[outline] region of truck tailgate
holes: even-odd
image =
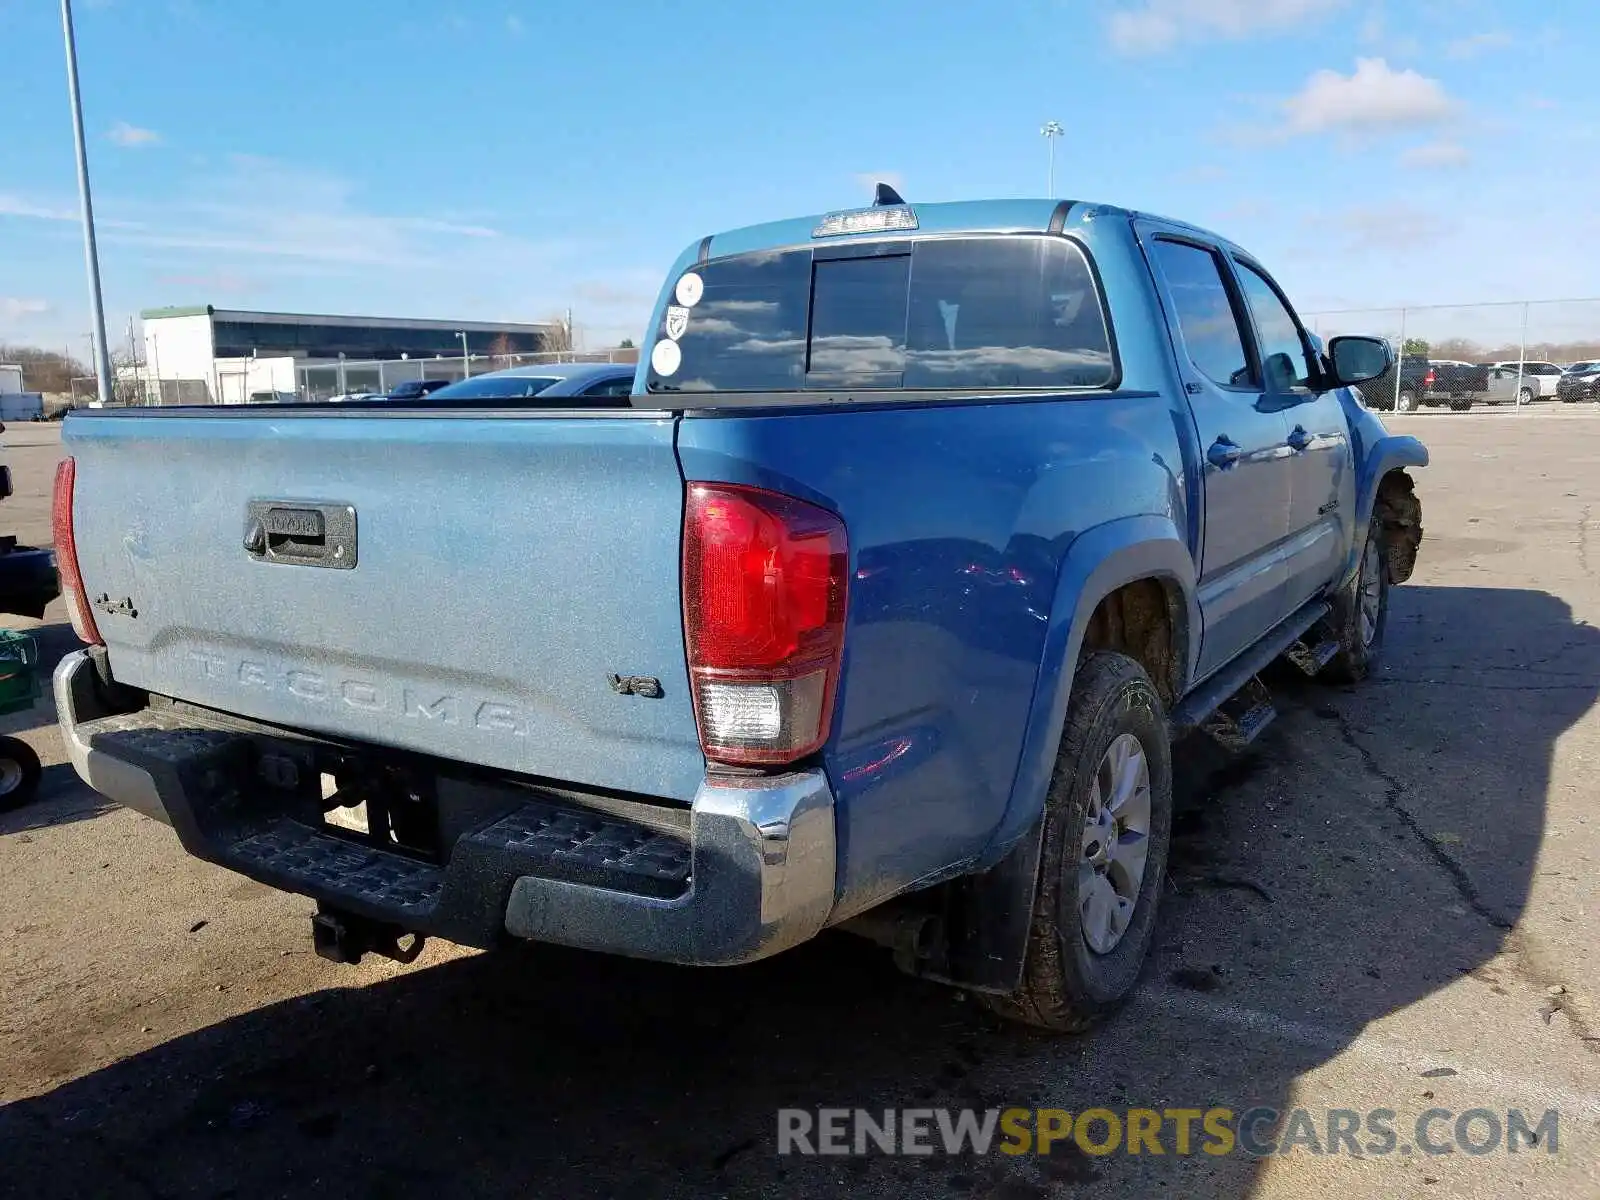
[[[137,687],[280,725],[574,783],[689,800],[704,769],[687,683],[679,600],[683,487],[674,449],[674,421],[664,414],[618,410],[599,415],[367,411],[191,410],[74,415],[66,425],[66,449],[76,460],[75,520],[86,595],[107,598],[93,610],[116,678]],[[611,676],[654,678],[661,694],[614,687]]]

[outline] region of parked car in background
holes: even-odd
[[[414,400],[419,399],[448,386],[453,381],[444,379],[423,379],[400,382],[387,393],[386,398],[392,400]]]
[[[1447,406],[1454,411],[1467,411],[1475,400],[1487,400],[1490,392],[1489,368],[1483,365],[1447,360],[1432,360],[1420,355],[1406,355],[1400,362],[1398,387],[1393,369],[1377,379],[1359,386],[1358,390],[1366,406],[1374,409],[1413,412],[1424,406]]]
[[[298,403],[300,399],[296,393],[282,390],[262,390],[250,392],[247,403],[254,404],[289,404]]]
[[[1600,399],[1600,361],[1585,361],[1571,365],[1558,381],[1557,396],[1562,402],[1569,403]]]
[[[1556,398],[1558,382],[1564,372],[1560,366],[1546,361],[1525,361],[1520,364],[1513,360],[1493,363],[1490,367],[1492,384],[1509,380],[1516,395],[1517,404],[1526,404],[1538,399]],[[1492,385],[1491,392],[1497,391]]]
[[[480,375],[453,384],[434,393],[429,400],[440,403],[539,399],[541,407],[557,406],[558,401],[581,398],[587,400],[605,399],[614,402],[612,406],[624,407],[631,392],[636,371],[635,364],[559,364],[517,367]]]
[[[328,403],[348,403],[387,399],[387,393],[364,391],[355,391],[335,395],[328,398]]]
[[[553,388],[583,386],[584,369],[528,368],[467,381],[420,404],[310,405],[216,421],[213,409],[76,413],[66,423],[55,494],[57,540],[73,626],[88,646],[63,658],[53,679],[67,757],[91,787],[170,826],[187,852],[318,903],[311,930],[318,954],[345,963],[374,952],[411,962],[427,934],[486,948],[517,938],[707,967],[764,958],[837,926],[891,944],[906,970],[975,990],[1003,1016],[1055,1030],[1084,1030],[1133,991],[1156,932],[1172,828],[1172,740],[1202,730],[1233,748],[1250,742],[1276,715],[1261,675],[1277,658],[1341,684],[1366,677],[1383,645],[1391,586],[1410,577],[1423,530],[1409,469],[1429,461],[1417,439],[1389,434],[1349,389],[1392,367],[1386,342],[1336,336],[1320,351],[1263,264],[1206,230],[1115,207],[1044,199],[909,205],[895,197],[871,208],[792,218],[694,240],[666,278],[645,335],[638,393],[544,406]]]

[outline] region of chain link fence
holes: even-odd
[[[320,401],[343,395],[383,395],[401,382],[442,379],[454,382],[466,377],[522,366],[585,363],[637,363],[638,351],[629,347],[596,351],[574,351],[489,355],[473,355],[469,358],[408,359],[337,363],[295,367],[294,398],[307,401]]]
[[[1308,327],[1325,342],[1343,333],[1384,337],[1396,351],[1397,369],[1359,389],[1368,407],[1406,412],[1433,409],[1460,411],[1492,407],[1532,410],[1541,405],[1578,405],[1577,411],[1600,412],[1593,402],[1600,399],[1600,298],[1321,311],[1303,315]]]
[[[637,363],[638,351],[628,346],[602,350],[473,355],[468,358],[418,358],[303,364],[291,358],[257,359],[213,359],[209,378],[158,378],[140,363],[118,369],[111,403],[122,406],[198,405],[325,401],[337,397],[382,396],[402,382],[439,379],[451,381],[514,367],[546,364]],[[92,376],[72,380],[70,397],[63,397],[60,407],[84,407],[95,401],[96,381]]]
[[[1329,310],[1302,314],[1307,327],[1325,342],[1343,333],[1384,337],[1396,351],[1397,369],[1359,388],[1363,401],[1371,408],[1402,411],[1508,408],[1531,411],[1558,403],[1586,413],[1600,411],[1600,297],[1591,298]],[[117,403],[153,405],[327,400],[339,396],[385,394],[401,382],[428,379],[457,380],[511,367],[556,363],[636,363],[638,350],[621,347],[605,350],[354,361],[308,365],[289,359],[217,359],[209,379],[157,379],[137,366],[118,370]],[[81,403],[75,380],[73,400]]]

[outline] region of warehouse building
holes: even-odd
[[[559,325],[384,318],[227,310],[208,306],[153,308],[142,312],[145,372],[150,403],[243,403],[253,398],[316,398],[341,390],[388,388],[404,379],[461,376],[464,355],[538,354],[558,345]]]

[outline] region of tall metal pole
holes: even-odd
[[[1052,120],[1046,122],[1041,128],[1041,134],[1046,138],[1048,149],[1048,195],[1050,199],[1055,199],[1054,176],[1054,148],[1055,140],[1064,134],[1064,129],[1059,122]]]
[[[78,76],[75,40],[70,0],[61,0],[61,6],[70,101],[72,110],[77,172],[85,249],[86,268],[91,297],[94,332],[93,353],[99,403],[103,406],[111,401],[111,378],[91,196]]]
[[[1526,364],[1527,334],[1529,314],[1529,303],[1525,301],[1522,306],[1522,314],[1519,347],[1518,374],[1516,383],[1517,391],[1516,399],[1519,407],[1521,403],[1522,383]]]
[[[1394,392],[1392,404],[1392,411],[1398,412],[1403,374],[1403,365],[1406,354],[1406,334],[1407,310],[1402,306],[1400,313],[1399,351],[1396,357],[1395,370]]]
[[[458,331],[456,335],[461,339],[463,354],[463,378],[469,379],[471,377],[470,372],[470,359],[468,347],[468,337],[466,332],[462,331]]]

